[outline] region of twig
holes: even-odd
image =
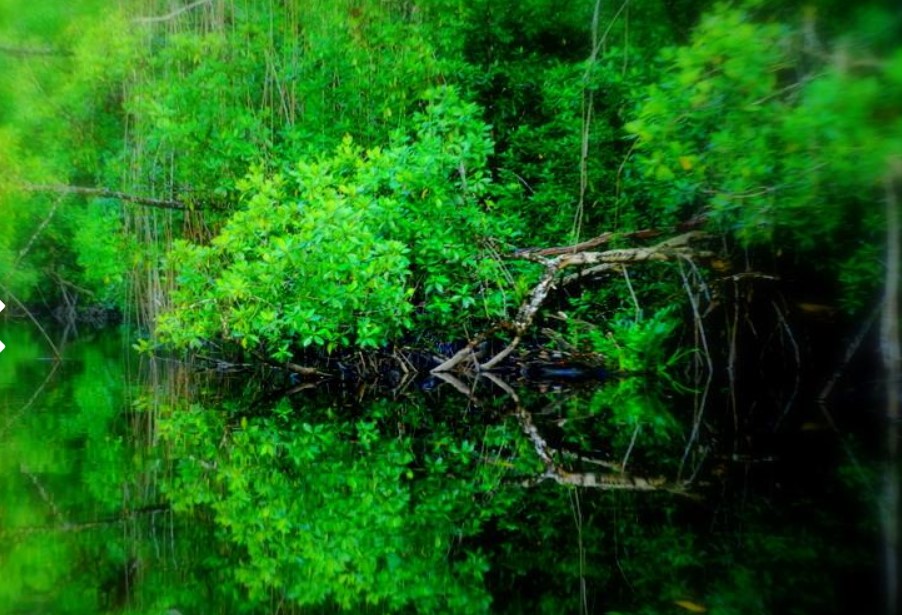
[[[686,462],[691,449],[698,437],[703,415],[706,405],[707,397],[713,377],[713,364],[698,304],[698,298],[692,291],[687,277],[680,262],[680,273],[693,313],[696,331],[702,344],[708,372],[707,379],[701,396],[697,403],[692,429],[679,465],[677,476],[677,482],[681,479]]]
[[[13,416],[9,417],[0,432],[0,439],[4,436],[15,421],[31,407],[38,398],[59,368],[61,364],[59,361],[53,363],[51,368],[47,375],[38,388],[34,392],[28,400]]]
[[[772,301],[772,305],[776,313],[780,324],[783,328],[790,342],[793,349],[796,366],[793,388],[792,392],[788,400],[780,417],[777,421],[774,429],[776,431],[791,409],[800,389],[801,379],[801,354],[799,346],[785,317],[776,302]]]
[[[76,194],[93,197],[114,199],[155,208],[177,210],[185,210],[190,209],[185,203],[175,200],[158,199],[116,191],[105,188],[98,188],[64,185],[46,185],[25,183],[21,185],[24,190],[34,192],[49,192],[65,194]]]
[[[629,459],[629,458],[637,440],[641,428],[641,424],[637,424],[632,435],[628,448],[620,465],[621,469],[621,473],[625,473]]]
[[[173,19],[186,12],[207,4],[211,4],[211,0],[199,0],[193,3],[172,11],[169,13],[159,16],[145,17],[141,17],[133,19],[132,22],[138,24],[144,24],[157,23]]]
[[[41,234],[55,214],[56,211],[62,199],[62,196],[58,196],[54,201],[52,206],[46,217],[44,218],[30,238],[26,245],[20,250],[14,263],[13,264],[13,269],[16,269],[24,257],[30,250],[37,237]]]
[[[284,365],[285,369],[291,372],[306,376],[329,376],[330,374],[321,371],[315,368],[304,366],[290,362],[287,362],[283,364],[273,364],[279,366]]]
[[[43,486],[36,475],[30,471],[25,464],[20,464],[20,472],[30,479],[41,497],[48,506],[52,515],[57,521],[60,526],[67,527],[69,524],[63,516],[54,502],[52,497]]]
[[[464,382],[447,372],[440,372],[433,375],[436,376],[435,377],[445,382],[472,401],[473,398],[473,392]]]
[[[508,356],[509,356],[518,345],[521,340],[521,337],[518,333],[506,347],[491,359],[485,363],[480,365],[479,368],[482,371],[487,371],[492,369],[496,366]]]
[[[833,373],[822,388],[816,400],[820,403],[826,402],[836,384],[842,376],[846,368],[858,350],[862,342],[883,309],[884,302],[882,299],[875,306],[857,333],[848,346],[840,364]]]
[[[510,385],[494,374],[490,372],[479,373],[477,377],[484,377],[493,383],[504,391],[519,405],[520,401],[518,395]]]
[[[632,286],[628,272],[628,267],[622,267],[622,271],[626,285],[636,310],[636,323],[640,322],[642,319],[642,310],[635,292]]]
[[[485,336],[477,336],[477,337],[456,353],[454,355],[431,370],[431,373],[435,374],[450,371],[460,363],[474,354],[474,348],[485,339]]]

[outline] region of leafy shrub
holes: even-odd
[[[635,180],[632,188],[642,187],[671,224],[701,212],[708,216],[711,226],[744,245],[779,246],[784,251],[806,259],[817,253],[816,266],[845,285],[844,303],[850,308],[858,308],[876,285],[882,268],[872,246],[882,241],[883,179],[902,139],[902,53],[897,47],[885,62],[867,58],[867,44],[878,39],[873,19],[864,19],[827,56],[811,40],[813,24],[793,26],[756,20],[750,9],[720,7],[703,18],[689,45],[664,49],[661,57],[668,71],[660,81],[646,90],[634,119],[626,127],[637,138],[635,164],[644,178]],[[888,13],[880,23],[896,23]]]
[[[483,257],[484,246],[493,234],[507,234],[503,217],[490,221],[484,197],[489,181],[484,168],[491,146],[487,127],[478,118],[478,108],[462,101],[451,88],[429,92],[427,107],[414,118],[415,134],[396,133],[388,150],[359,148],[348,136],[331,157],[300,163],[285,173],[267,176],[258,167],[239,184],[245,205],[231,217],[209,246],[179,242],[169,257],[180,273],[173,297],[174,309],[159,321],[160,337],[179,346],[200,344],[200,340],[222,338],[253,347],[263,344],[275,359],[289,359],[293,346],[364,347],[379,345],[417,324],[464,323],[469,316],[498,317],[505,307],[504,279],[500,264]]]

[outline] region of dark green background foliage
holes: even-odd
[[[717,258],[643,265],[553,288],[523,347],[605,359],[607,371],[656,379],[621,378],[573,395],[517,391],[571,471],[586,471],[575,451],[595,453],[653,476],[684,478],[683,465],[704,461],[715,492],[746,450],[786,426],[807,434],[810,422],[761,377],[790,365],[806,378],[831,359],[851,322],[872,311],[885,275],[885,202],[902,153],[902,19],[894,3],[644,0],[619,3],[551,0],[122,1],[0,2],[0,290],[4,299],[73,325],[90,305],[118,311],[145,336],[138,347],[277,363],[373,356],[430,339],[444,347],[514,318],[542,268],[511,257],[517,248],[563,246],[611,232],[610,248],[646,245],[623,235],[643,228],[674,236],[691,220]],[[760,479],[696,501],[531,484],[544,468],[507,398],[481,406],[435,394],[386,402],[355,395],[353,404],[312,398],[272,405],[178,399],[161,408],[156,383],[119,417],[124,381],[86,352],[65,390],[52,388],[50,409],[4,426],[3,467],[8,493],[20,493],[36,477],[59,495],[58,512],[84,512],[117,524],[121,486],[144,492],[152,509],[157,485],[203,543],[182,580],[210,591],[190,596],[161,565],[144,573],[142,613],[187,603],[214,612],[299,612],[307,609],[364,611],[668,613],[703,604],[710,613],[829,612],[856,600],[820,583],[814,568],[833,579],[866,569],[861,544],[874,528],[843,527],[812,492]],[[0,507],[17,540],[4,542],[0,603],[35,591],[48,601],[16,604],[26,610],[60,603],[114,611],[116,573],[132,559],[153,560],[149,547],[125,548],[105,526],[91,540],[49,540],[43,526],[59,522],[34,492]],[[148,459],[124,445],[122,421],[147,416],[168,455]],[[870,483],[856,464],[847,485],[826,477],[827,505],[858,506],[848,491]],[[21,338],[15,376],[38,381],[38,342]],[[701,417],[705,368],[711,390],[732,393],[723,413]],[[82,579],[51,595],[72,569],[111,579],[102,591]],[[42,445],[48,432],[63,451],[85,444],[79,467]],[[812,307],[837,327],[819,329],[799,316]],[[37,553],[52,553],[70,566],[37,568]],[[164,458],[175,460],[158,482],[141,482]],[[694,427],[713,435],[709,449],[695,449]],[[791,400],[815,387],[799,376]],[[842,532],[853,539],[834,546],[822,537]],[[735,392],[751,392],[745,414]],[[707,301],[703,320],[693,296]]]

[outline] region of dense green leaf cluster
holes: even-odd
[[[286,360],[297,345],[377,347],[416,324],[440,327],[449,321],[500,318],[507,306],[501,264],[488,257],[487,241],[514,232],[498,211],[490,218],[485,164],[492,147],[475,105],[463,103],[452,89],[442,89],[429,94],[425,112],[416,116],[416,130],[411,136],[399,131],[386,149],[362,149],[348,137],[332,156],[300,163],[286,173],[267,176],[259,169],[238,184],[246,205],[231,216],[219,234],[206,246],[179,243],[168,258],[179,273],[178,286],[173,295],[174,309],[161,318],[159,332],[164,339],[178,345],[198,346],[205,339],[225,338],[253,348],[264,345],[275,359]]]
[[[457,542],[479,531],[483,522],[495,514],[506,498],[477,507],[477,499],[489,498],[503,473],[482,465],[475,444],[452,433],[449,424],[434,423],[435,431],[421,439],[385,437],[384,428],[398,417],[397,404],[374,403],[365,420],[343,421],[336,409],[320,407],[316,413],[296,414],[285,400],[266,418],[242,418],[239,425],[230,426],[222,409],[194,407],[173,413],[163,421],[161,434],[171,446],[180,466],[165,487],[178,511],[212,509],[223,544],[238,546],[243,554],[234,570],[235,580],[248,589],[251,601],[261,601],[274,593],[296,606],[329,606],[338,610],[362,611],[369,607],[396,612],[411,609],[428,612],[488,612],[491,597],[483,584],[487,565],[479,550],[463,549]],[[509,445],[507,434],[497,433],[491,444],[500,448]],[[414,416],[429,421],[424,409],[412,406],[407,409]],[[226,432],[230,447],[214,446]]]
[[[900,49],[896,46],[888,57],[878,60],[864,54],[865,45],[877,46],[897,21],[886,12],[877,26],[872,13],[848,31],[828,56],[811,20],[796,27],[759,19],[751,9],[724,8],[704,16],[687,46],[664,49],[661,57],[668,70],[659,82],[649,87],[635,119],[625,127],[636,136],[637,164],[648,191],[669,224],[704,213],[714,228],[745,245],[774,245],[801,258],[816,257],[829,276],[842,278],[846,288],[841,300],[852,310],[869,300],[882,270],[877,251],[883,229],[883,184],[902,148],[902,109],[900,105]]]

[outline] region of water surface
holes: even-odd
[[[0,356],[0,601],[8,613],[293,613],[297,612],[792,613],[869,612],[875,585],[873,516],[862,484],[867,470],[850,465],[838,443],[818,431],[792,440],[794,456],[775,443],[770,453],[732,460],[710,439],[686,446],[692,399],[645,380],[615,380],[583,387],[500,381],[406,381],[390,389],[377,383],[304,387],[274,372],[224,377],[169,361],[138,358],[118,332],[89,333],[63,344],[63,361],[53,361],[40,336],[25,325],[7,323],[0,331],[8,349]],[[686,492],[676,480],[695,479]]]

